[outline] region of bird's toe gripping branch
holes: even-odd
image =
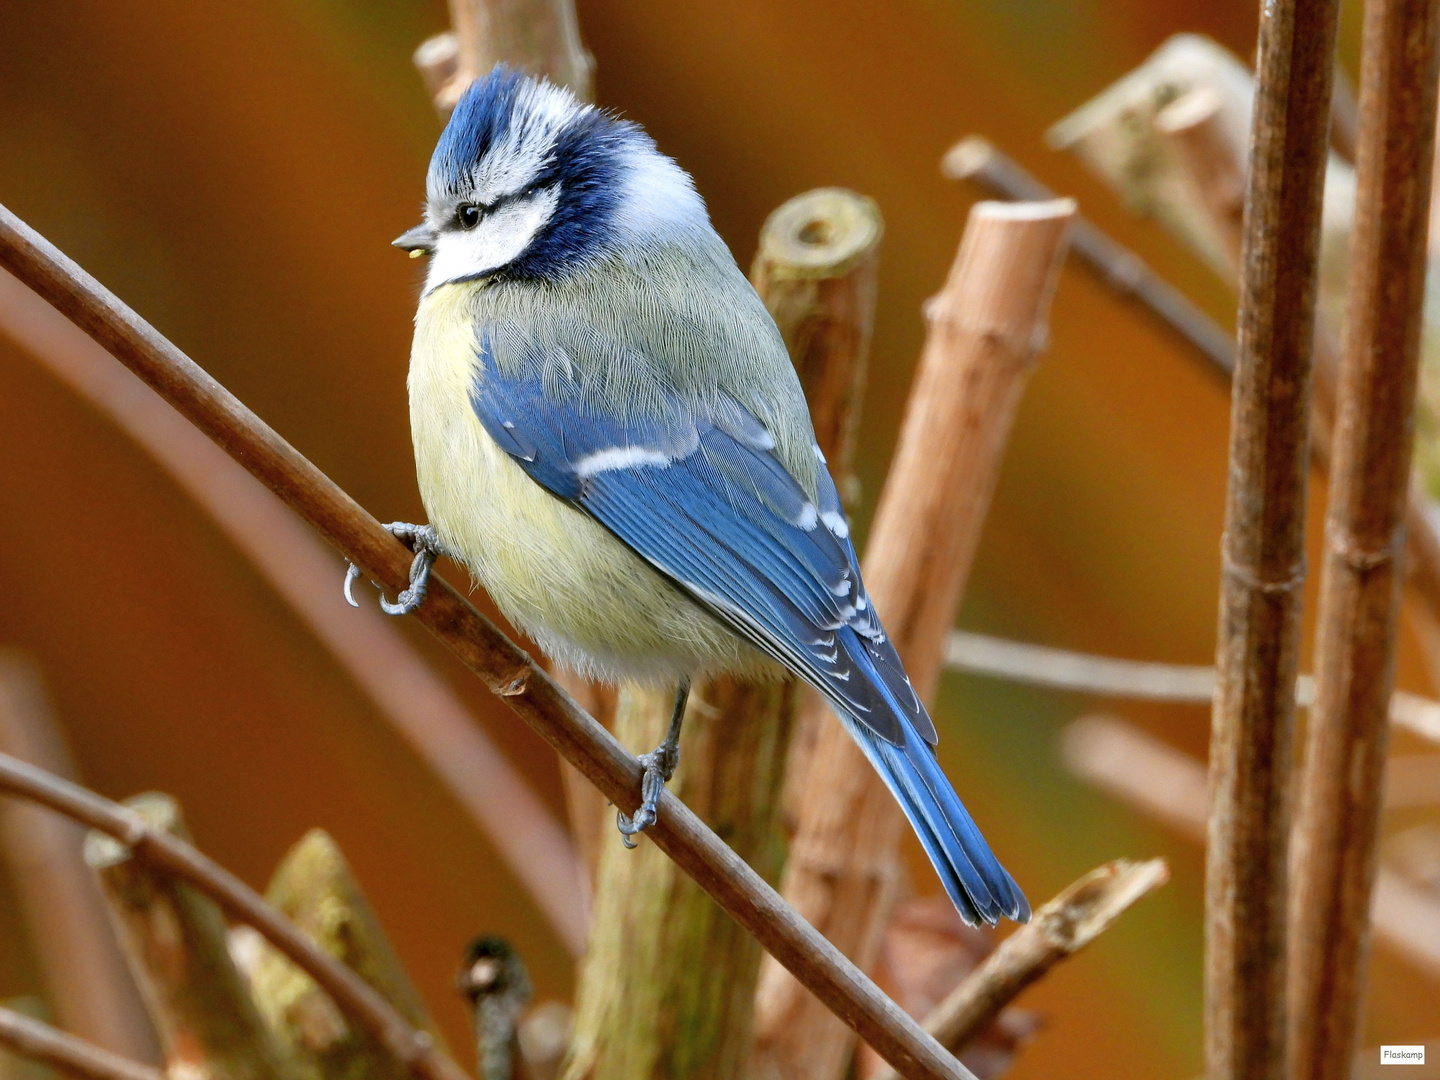
[[[423,602],[427,591],[429,574],[437,557],[444,552],[435,529],[432,525],[418,525],[401,522],[393,522],[383,526],[414,552],[409,574],[409,586],[398,595],[394,603],[387,601],[382,594],[379,601],[382,610],[391,615],[403,615],[415,611]],[[361,576],[361,568],[349,562],[344,584],[344,594],[347,601],[353,608],[359,606],[352,593],[353,582]]]
[[[637,846],[630,838],[654,824],[658,817],[658,803],[665,785],[674,774],[679,762],[679,742],[682,722],[688,699],[690,683],[688,678],[682,680],[678,687],[674,707],[667,734],[661,744],[649,753],[641,755],[638,759],[643,768],[642,789],[642,804],[632,818],[617,811],[617,827],[622,835],[622,841],[628,849]]]

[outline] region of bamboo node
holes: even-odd
[[[1235,561],[1227,550],[1222,550],[1222,572],[1224,576],[1239,583],[1247,589],[1269,596],[1280,596],[1294,593],[1302,589],[1307,578],[1308,568],[1303,557],[1298,563],[1293,564],[1288,575],[1278,580],[1267,580],[1250,568]]]
[[[1381,567],[1394,564],[1398,561],[1404,545],[1404,526],[1398,526],[1392,533],[1389,542],[1380,548],[1368,548],[1356,542],[1353,536],[1340,534],[1339,530],[1327,530],[1326,542],[1327,550],[1344,562],[1346,566],[1360,574],[1368,573]]]

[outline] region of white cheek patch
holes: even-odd
[[[548,188],[526,198],[507,202],[486,215],[474,229],[461,231],[448,228],[439,235],[427,274],[426,293],[449,281],[477,276],[499,269],[522,255],[552,216],[558,200],[558,189]]]

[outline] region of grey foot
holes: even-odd
[[[621,812],[617,812],[617,827],[622,835],[622,843],[629,849],[637,846],[631,838],[654,824],[658,818],[658,802],[666,784],[673,775],[679,760],[678,746],[663,744],[651,752],[643,755],[638,759],[644,768],[642,783],[642,804],[633,818]]]
[[[631,838],[656,823],[658,815],[658,802],[666,784],[678,766],[680,733],[688,697],[690,683],[688,678],[682,680],[678,686],[669,726],[664,740],[656,749],[638,758],[644,769],[642,781],[642,804],[632,818],[617,810],[617,826],[622,835],[622,841],[628,849],[637,847]]]
[[[415,554],[409,571],[409,586],[398,595],[395,603],[388,602],[382,594],[379,601],[382,610],[391,615],[405,615],[418,609],[426,596],[430,571],[436,558],[443,553],[436,530],[430,525],[417,525],[400,522],[393,522],[383,526],[390,532],[408,546]],[[353,596],[352,585],[362,575],[359,568],[350,562],[344,582],[344,594],[347,601],[353,607],[359,606]]]

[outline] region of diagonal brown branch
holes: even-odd
[[[368,575],[395,592],[407,585],[411,553],[343,491],[172,344],[7,209],[0,207],[0,261],[130,368],[266,484]],[[815,994],[906,1077],[963,1079],[970,1074],[796,913],[673,795],[666,794],[650,837]],[[443,581],[436,580],[416,617],[452,649],[465,664],[621,809],[633,813],[639,804],[641,769],[634,758],[571,700],[535,662]]]
[[[43,1063],[82,1080],[165,1080],[160,1070],[110,1052],[87,1041],[68,1034],[12,1009],[0,1007],[0,1044],[21,1056]]]
[[[1140,863],[1120,859],[1091,870],[1037,910],[1030,923],[1017,929],[941,1002],[924,1021],[925,1029],[958,1054],[1025,989],[1044,976],[1052,967],[1086,947],[1137,901],[1169,880],[1167,863],[1159,858]],[[885,1071],[870,1080],[898,1080],[893,1071]]]

